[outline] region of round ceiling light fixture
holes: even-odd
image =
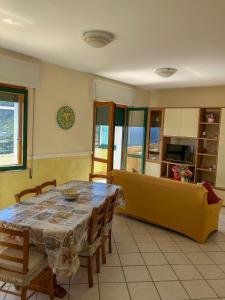
[[[83,33],[83,40],[89,45],[95,48],[100,48],[105,46],[112,42],[114,38],[114,35],[111,33],[106,31],[98,30],[90,30],[92,31],[87,31]]]
[[[155,73],[159,76],[163,78],[167,78],[175,74],[178,70],[176,68],[172,68],[168,67],[166,68],[157,68],[155,71]]]

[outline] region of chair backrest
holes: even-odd
[[[114,209],[116,204],[116,195],[109,197],[106,201],[106,210],[104,222],[104,226],[108,225],[107,224],[112,222],[114,213]]]
[[[101,237],[103,229],[105,217],[106,207],[107,207],[106,205],[107,203],[106,202],[100,206],[96,208],[93,208],[91,217],[90,218],[89,223],[88,238],[88,242],[90,245],[94,243],[97,239]]]
[[[55,180],[45,182],[38,186],[38,193],[40,194],[44,191],[42,191],[45,187],[52,186],[56,187],[56,180],[54,179]]]
[[[105,179],[107,183],[111,183],[112,181],[112,177],[110,175],[94,174],[90,173],[89,176],[89,182],[93,182],[95,178],[96,179]]]
[[[0,268],[8,271],[12,271],[21,274],[25,274],[28,272],[29,252],[29,232],[28,230],[24,230],[22,231],[0,227],[0,234],[6,238],[1,240],[0,241],[0,245],[4,247],[7,247],[7,249],[4,253],[0,253],[0,260],[2,261],[6,261],[7,266],[11,266],[7,262],[12,262],[12,270],[10,267],[6,267],[0,266]],[[21,271],[17,271],[14,267],[13,269],[14,263],[21,264]],[[8,255],[7,250],[10,250],[10,249],[14,249],[19,250],[14,252],[10,251]],[[21,252],[21,255],[18,255],[18,252]],[[22,242],[18,244],[18,240]]]
[[[32,194],[38,195],[38,187],[34,187],[36,188],[32,188],[24,190],[19,193],[15,195],[15,199],[17,203],[21,201],[21,198],[25,196],[25,195]]]

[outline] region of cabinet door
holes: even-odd
[[[199,113],[199,109],[197,108],[182,108],[184,109],[180,109],[180,118],[179,131],[178,135],[182,137],[191,137],[196,138],[198,134],[198,127]]]
[[[220,132],[219,141],[218,156],[217,167],[216,182],[216,186],[218,187],[225,188],[225,147],[225,109],[224,107],[221,111],[221,117]]]
[[[180,109],[167,108],[169,109],[165,109],[164,122],[164,130],[163,134],[167,136],[178,136],[179,134],[180,113]]]
[[[160,177],[160,173],[161,165],[158,163],[146,162],[145,167],[145,174],[148,175],[156,177]]]

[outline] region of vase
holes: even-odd
[[[181,177],[181,182],[189,182],[189,181],[188,177],[182,176]]]

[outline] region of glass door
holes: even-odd
[[[162,136],[163,118],[163,109],[151,109],[149,110],[148,119],[147,142],[147,152],[146,154],[147,156],[146,159],[155,162],[160,162],[161,160],[161,154],[162,142],[163,134]]]
[[[133,172],[142,173],[144,172],[145,154],[145,141],[146,135],[147,113],[147,108],[127,108],[127,112],[126,147],[126,170]]]
[[[113,134],[114,114],[115,104],[112,102],[100,102],[94,101],[94,118],[93,147],[92,170],[92,174],[99,175],[103,178],[107,176],[107,172],[112,171],[113,161]]]
[[[124,169],[124,161],[125,141],[125,135],[126,129],[125,131],[126,125],[126,108],[128,108],[124,105],[116,105],[115,109],[114,120],[114,137],[113,158],[113,169]]]

